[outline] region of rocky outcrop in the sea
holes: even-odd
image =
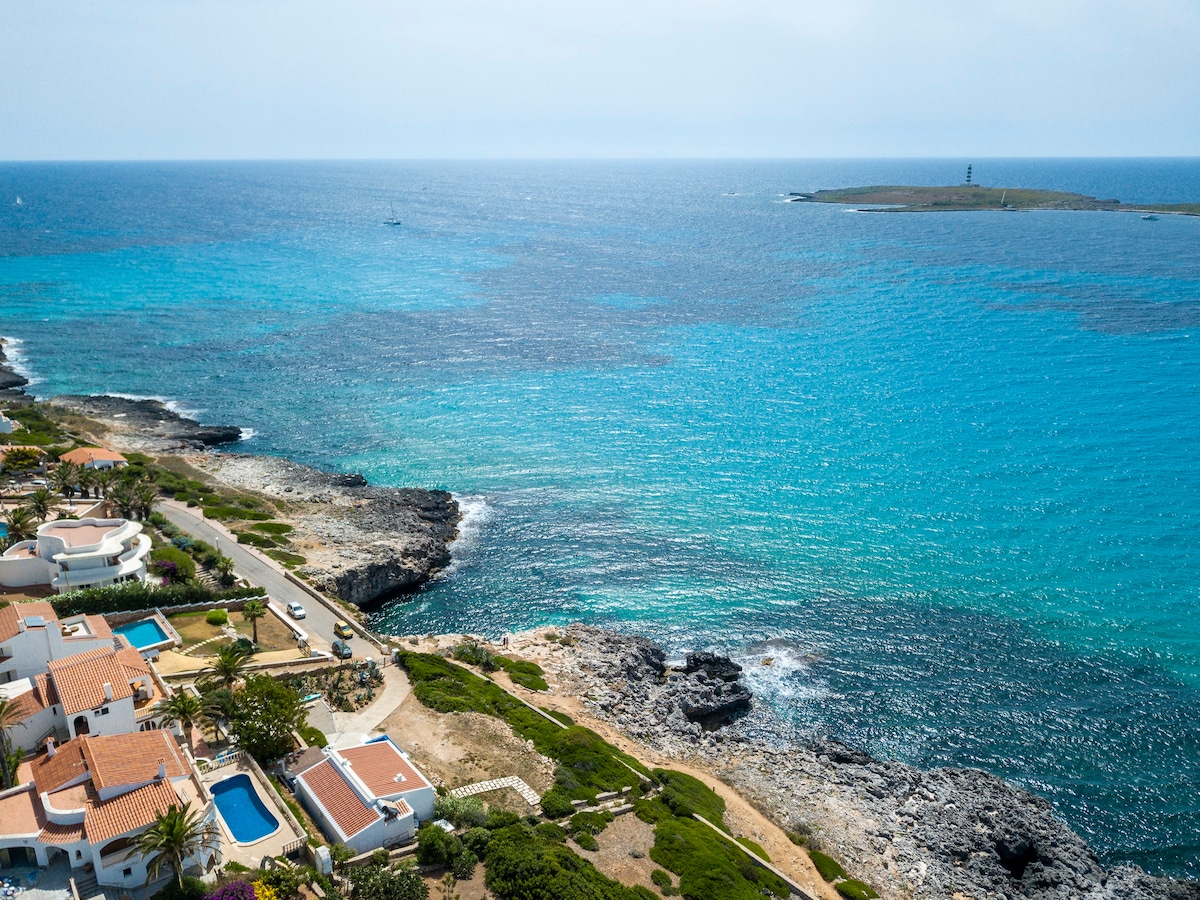
[[[241,436],[241,428],[225,425],[203,425],[170,409],[161,400],[135,399],[103,395],[90,396],[64,395],[52,399],[50,403],[103,423],[122,446],[142,452],[157,453],[199,449],[237,442]]]
[[[296,526],[290,540],[308,561],[296,571],[318,589],[360,606],[372,605],[415,590],[451,563],[449,545],[455,538],[460,517],[457,501],[447,491],[412,488],[395,489],[370,486],[361,474],[331,474],[281,458],[224,453],[187,458],[191,464],[227,485],[289,502],[286,517]]]
[[[13,368],[5,353],[5,341],[0,338],[0,400],[29,400],[24,389],[28,384],[28,379],[16,372]]]
[[[558,683],[586,698],[601,716],[619,726],[631,736],[676,756],[698,758],[788,830],[809,832],[856,876],[872,884],[887,898],[954,900],[1200,900],[1200,884],[1152,877],[1133,865],[1105,869],[1084,841],[1057,817],[1049,802],[980,770],[942,768],[925,771],[898,762],[884,762],[832,740],[767,741],[750,735],[747,722],[761,730],[772,714],[756,705],[753,715],[708,732],[683,712],[688,697],[740,685],[738,667],[722,657],[692,653],[684,670],[671,674],[662,649],[645,639],[583,626],[568,629],[575,650],[541,662]],[[785,736],[787,727],[773,720],[773,733]]]

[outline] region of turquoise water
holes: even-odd
[[[168,641],[168,636],[155,619],[144,619],[139,621],[115,627],[112,629],[114,633],[124,635],[134,647],[140,650]]]
[[[967,161],[721,163],[0,165],[0,334],[14,336],[39,394],[108,391],[167,397],[211,422],[233,422],[253,431],[241,448],[362,472],[379,483],[445,486],[461,496],[467,515],[451,572],[414,598],[374,613],[384,630],[489,632],[577,620],[620,624],[654,636],[676,652],[703,645],[749,660],[755,689],[801,733],[828,733],[887,757],[925,765],[979,765],[1046,795],[1106,859],[1131,859],[1157,871],[1200,874],[1200,621],[1200,473],[1195,398],[1200,395],[1200,219],[1093,213],[879,215],[783,201],[785,192],[866,183],[943,183],[959,179]],[[1128,200],[1178,201],[1200,198],[1200,163],[1193,161],[974,161],[983,183],[1061,188]],[[403,225],[384,226],[393,203]]]
[[[260,799],[248,775],[243,773],[216,783],[211,788],[214,802],[220,815],[236,841],[240,843],[252,843],[274,832],[279,826],[278,820]]]

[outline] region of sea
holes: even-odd
[[[416,595],[372,611],[373,624],[387,633],[502,632],[582,621],[646,634],[677,655],[708,648],[740,659],[758,696],[781,716],[790,736],[824,735],[915,766],[979,766],[1047,798],[1108,864],[1128,860],[1157,873],[1200,877],[1200,217],[1097,212],[977,212],[892,214],[789,201],[788,193],[857,185],[960,183],[970,162],[976,183],[1067,190],[1130,202],[1200,201],[1200,160],[1045,160],[912,160],[0,164],[0,331],[38,396],[106,392],[165,399],[204,422],[242,426],[241,452],[283,455],[385,484],[443,487],[458,495],[464,514],[451,568]]]

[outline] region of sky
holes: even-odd
[[[0,159],[591,158],[1094,156],[1200,156],[1200,3],[1195,0],[928,0],[420,0],[0,0]]]

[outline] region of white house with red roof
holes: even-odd
[[[73,463],[84,468],[97,469],[108,469],[127,465],[127,459],[121,454],[105,448],[95,447],[83,447],[69,451],[59,456],[59,461]]]
[[[19,541],[0,555],[0,585],[11,587],[50,585],[60,592],[75,589],[106,586],[126,581],[146,579],[147,559],[152,547],[151,538],[142,533],[142,524],[124,519],[99,519],[89,518],[77,520],[56,520],[39,526],[36,540]]]
[[[356,747],[340,750],[308,750],[289,768],[295,779],[297,796],[331,841],[345,844],[358,854],[411,841],[420,823],[434,818],[435,789],[390,738],[383,737]]]
[[[45,672],[50,661],[95,649],[112,648],[114,635],[106,620],[99,615],[77,615],[60,621],[50,602],[35,601],[12,604],[0,610],[0,685],[19,679],[29,678]]]
[[[22,856],[28,865],[48,866],[65,857],[74,870],[90,865],[99,886],[134,890],[146,883],[146,859],[128,853],[138,835],[154,823],[159,814],[188,803],[208,821],[215,822],[215,807],[200,778],[170,733],[164,730],[111,736],[83,736],[57,747],[51,742],[46,752],[21,765],[18,787],[0,793],[0,850],[6,850],[14,866]],[[215,840],[189,862],[206,871],[221,861],[219,843]]]

